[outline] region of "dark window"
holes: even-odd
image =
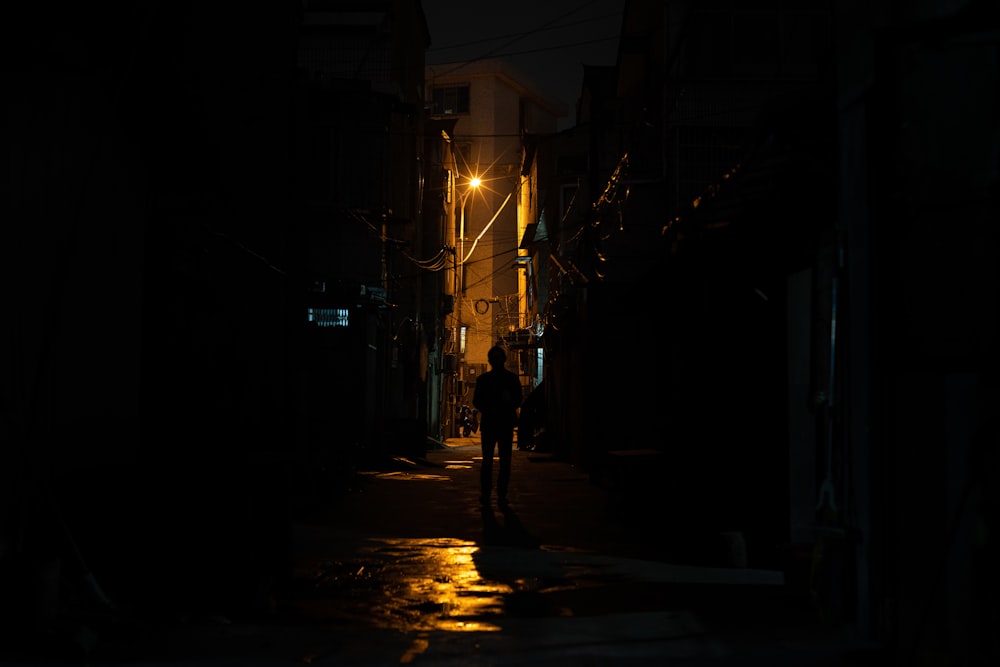
[[[437,87],[432,90],[433,100],[433,115],[450,115],[465,114],[469,113],[469,85],[457,86]]]
[[[730,14],[721,12],[697,12],[691,16],[688,37],[685,41],[684,50],[684,73],[689,76],[711,78],[732,76],[732,23]]]
[[[733,52],[735,69],[744,74],[753,73],[762,76],[772,76],[776,74],[779,57],[779,21],[777,13],[735,13],[733,19]]]
[[[588,162],[586,153],[577,155],[563,155],[557,156],[557,171],[560,176],[585,174],[587,171],[587,166]]]
[[[471,142],[457,142],[452,146],[457,160],[460,174],[470,175],[476,163],[473,157],[472,150],[472,146]]]
[[[332,128],[327,125],[316,124],[306,128],[304,134],[302,164],[303,171],[301,185],[304,195],[311,200],[326,201],[331,197],[334,180],[333,139]]]

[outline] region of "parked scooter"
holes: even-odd
[[[458,419],[458,423],[463,437],[469,437],[478,431],[478,411],[466,404],[462,404],[458,410],[459,414]]]

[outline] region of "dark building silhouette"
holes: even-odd
[[[986,453],[995,447],[997,277],[988,258],[995,250],[997,159],[995,97],[997,11],[988,3],[970,2],[957,12],[945,7],[721,2],[630,2],[625,12],[616,67],[587,69],[575,127],[548,142],[546,211],[548,286],[543,312],[554,431],[560,452],[592,470],[598,481],[628,479],[633,493],[624,501],[678,543],[677,558],[705,558],[689,552],[694,538],[705,533],[743,533],[750,566],[785,567],[791,575],[816,569],[805,590],[825,617],[907,654],[946,652],[975,656],[996,652],[984,629],[996,616],[982,606],[996,588],[987,563],[996,546],[972,527],[992,525],[992,501],[979,496],[997,473]],[[645,493],[635,494],[640,472],[658,467]],[[584,196],[571,204],[568,190]]]
[[[610,489],[623,518],[662,532],[680,562],[719,563],[709,544],[722,534],[744,545],[750,567],[783,568],[822,617],[906,655],[995,656],[996,495],[998,130],[997,125],[997,11],[991,2],[947,3],[633,2],[627,5],[615,67],[586,67],[574,128],[521,139],[538,174],[539,214],[519,243],[531,258],[532,326],[512,343],[544,347],[548,446]],[[5,8],[3,21],[5,94],[3,360],[0,389],[0,571],[5,629],[44,627],[66,595],[111,596],[159,609],[255,608],[271,581],[287,573],[290,516],[348,484],[358,461],[420,450],[440,429],[441,384],[432,372],[451,304],[439,273],[422,269],[448,245],[444,164],[452,164],[448,122],[427,120],[423,58],[430,37],[419,2],[267,3],[229,11],[211,3]]]
[[[6,101],[4,207],[11,261],[5,263],[9,326],[4,328],[2,549],[4,581],[19,580],[17,593],[4,598],[18,625],[35,623],[24,608],[53,611],[63,591],[49,585],[58,572],[100,573],[99,583],[111,597],[159,607],[248,608],[260,603],[268,582],[287,573],[289,514],[343,487],[360,457],[424,446],[425,383],[419,368],[440,303],[421,300],[441,290],[423,286],[404,259],[422,248],[423,55],[429,40],[420,2],[320,3],[287,2],[241,7],[159,4],[20,8],[4,10]]]

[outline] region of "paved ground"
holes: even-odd
[[[301,515],[292,527],[292,580],[273,589],[263,613],[247,618],[212,616],[150,620],[113,617],[78,619],[57,638],[66,646],[34,655],[20,654],[2,664],[237,665],[321,664],[338,665],[426,664],[441,665],[602,665],[727,664],[809,665],[881,664],[877,651],[860,651],[845,639],[843,631],[819,619],[803,596],[791,594],[780,572],[672,563],[666,527],[650,512],[624,514],[613,497],[586,472],[545,454],[515,450],[509,508],[481,508],[478,502],[478,441],[456,438],[416,459],[392,458],[359,472],[350,489],[326,507]]]

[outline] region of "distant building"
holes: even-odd
[[[476,376],[487,369],[487,350],[499,341],[509,345],[526,325],[529,275],[518,257],[526,253],[519,247],[528,227],[536,223],[539,210],[534,154],[524,139],[528,135],[554,135],[558,119],[566,115],[566,106],[542,93],[529,78],[501,59],[426,66],[426,106],[432,120],[454,119],[452,141],[455,163],[450,168],[454,243],[458,259],[454,311],[449,323],[445,354],[455,361],[450,401],[467,401]],[[509,365],[517,365],[522,375],[536,376],[536,362],[517,354],[509,356]]]

